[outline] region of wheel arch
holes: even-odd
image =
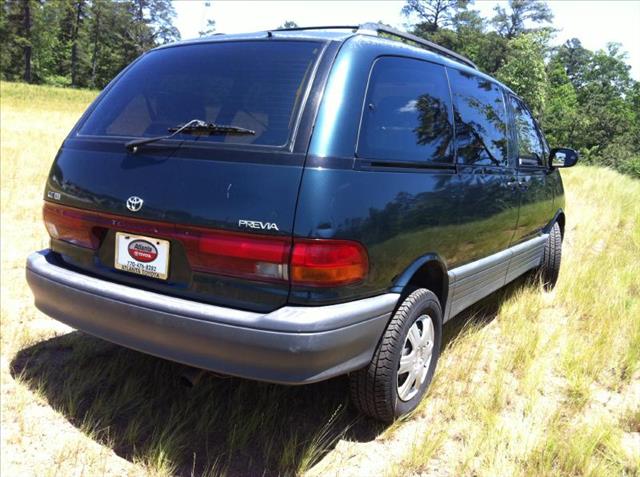
[[[553,218],[545,228],[545,232],[549,232],[555,223],[559,225],[562,238],[564,240],[565,232],[566,216],[563,209],[558,209],[555,214]]]
[[[401,273],[394,281],[391,291],[399,293],[404,297],[408,295],[414,288],[426,288],[432,291],[437,297],[444,313],[447,302],[449,287],[449,278],[445,262],[436,254],[427,254],[418,258]]]

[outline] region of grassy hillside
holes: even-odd
[[[547,293],[524,279],[491,297],[445,326],[446,346],[430,394],[415,414],[387,428],[358,417],[348,406],[345,378],[310,386],[292,388],[210,376],[192,390],[179,385],[179,374],[185,367],[120,348],[74,331],[35,311],[24,277],[24,259],[29,252],[47,246],[46,233],[40,219],[43,184],[51,162],[62,139],[95,94],[88,92],[1,83],[0,151],[2,181],[1,420],[1,475],[247,475],[307,474],[314,475],[632,475],[640,475],[640,182],[605,169],[578,167],[563,172],[567,194],[568,219],[561,276],[555,292]]]

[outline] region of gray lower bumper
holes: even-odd
[[[245,311],[204,304],[137,289],[87,276],[59,266],[48,260],[49,250],[31,254],[27,260],[27,280],[34,294],[36,306],[44,313],[75,328],[124,346],[174,361],[222,373],[253,379],[289,384],[302,384],[323,380],[361,368],[369,362],[399,297],[393,293],[342,304],[316,307],[300,307],[288,306],[266,314]]]

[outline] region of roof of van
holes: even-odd
[[[355,35],[350,31],[341,31],[299,30],[264,30],[266,31],[232,34],[227,34],[217,33],[210,35],[192,39],[183,40],[157,47],[156,49],[160,49],[173,46],[214,42],[219,42],[239,40],[258,40],[272,38],[287,38],[304,39],[341,42]]]
[[[195,44],[219,42],[251,40],[286,39],[305,39],[328,42],[344,42],[350,39],[359,37],[368,43],[378,43],[387,47],[392,47],[410,55],[440,62],[452,67],[458,68],[483,77],[500,84],[509,91],[515,94],[511,89],[494,78],[480,71],[474,63],[467,58],[441,46],[408,33],[398,31],[384,25],[373,23],[366,23],[358,26],[333,26],[301,27],[234,34],[223,34],[219,33],[194,39],[185,40],[161,46],[156,49]]]
[[[341,25],[282,28],[253,33],[233,35],[216,34],[199,39],[186,41],[186,43],[208,41],[227,41],[236,39],[249,39],[268,38],[297,37],[339,41],[343,41],[355,35],[382,36],[389,38],[395,38],[403,42],[410,42],[420,47],[434,52],[476,69],[478,68],[471,60],[457,53],[421,37],[394,29],[381,23],[365,23],[358,25]]]

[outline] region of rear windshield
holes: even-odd
[[[307,84],[321,49],[321,43],[306,41],[246,41],[202,44],[168,48],[150,52],[133,65],[112,87],[80,128],[79,134],[97,136],[153,137],[168,134],[168,129],[196,119],[218,124],[237,126],[255,131],[255,135],[229,135],[195,136],[179,135],[180,139],[216,142],[280,146],[285,145],[289,140]]]

